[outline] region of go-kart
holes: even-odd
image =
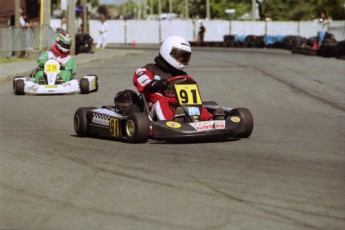
[[[63,80],[58,77],[60,71],[60,64],[57,60],[51,59],[45,63],[43,71],[44,71],[45,78],[43,82],[35,82],[34,76],[37,70],[35,70],[31,73],[29,77],[17,76],[13,78],[13,90],[16,95],[33,94],[67,94],[76,93],[87,94],[90,92],[96,92],[98,89],[98,77],[95,75],[86,75],[81,78],[79,83],[77,79],[73,79],[67,82],[63,82]]]
[[[117,93],[115,99],[115,105],[105,106],[101,108],[93,107],[81,107],[76,110],[73,121],[75,131],[78,136],[96,136],[114,139],[121,139],[133,143],[145,143],[149,139],[176,142],[185,142],[223,140],[230,138],[247,138],[251,135],[253,128],[253,118],[251,112],[245,108],[235,108],[221,107],[224,112],[221,120],[212,120],[200,121],[201,109],[203,106],[212,114],[220,107],[215,101],[202,101],[197,84],[191,76],[178,76],[168,79],[169,84],[167,89],[164,94],[169,97],[176,97],[176,106],[184,108],[183,121],[165,120],[158,120],[152,116],[150,103],[148,103],[143,95],[128,89]]]

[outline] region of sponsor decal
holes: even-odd
[[[186,43],[182,42],[181,45],[184,45],[190,47],[190,45]]]
[[[236,123],[240,122],[240,118],[238,117],[231,117],[231,121]]]
[[[62,84],[64,88],[65,87],[71,87],[71,83],[70,82]]]
[[[193,116],[194,115],[200,115],[200,111],[198,107],[188,107],[188,109],[189,115]]]
[[[174,128],[180,128],[181,126],[181,124],[177,122],[172,121],[168,121],[167,123],[166,121],[166,125],[169,127]]]
[[[29,89],[29,90],[32,89],[33,91],[37,91],[39,89],[39,85],[37,84],[33,84]]]
[[[194,115],[193,118],[195,120],[197,120],[199,117],[200,116]]]
[[[45,85],[44,88],[58,88],[58,86],[54,85]]]
[[[215,129],[225,129],[225,121],[223,120],[216,120],[214,121],[205,121],[199,122],[189,123],[192,127],[198,131],[212,130]]]
[[[104,115],[96,113],[93,113],[92,122],[93,123],[106,126],[109,126],[109,116]]]

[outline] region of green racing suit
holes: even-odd
[[[59,56],[55,55],[52,51],[47,51],[43,53],[42,53],[38,59],[37,64],[39,68],[35,75],[35,82],[38,83],[40,79],[41,78],[45,75],[43,70],[45,62],[49,60],[49,59],[53,59],[57,60],[60,64],[60,70],[59,77],[61,77],[62,78],[64,83],[70,81],[72,78],[76,73],[77,69],[75,59],[70,55]]]

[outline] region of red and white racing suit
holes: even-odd
[[[162,92],[150,93],[146,86],[148,86],[150,82],[154,80],[167,79],[174,76],[169,73],[165,72],[161,69],[155,64],[148,64],[143,67],[137,69],[133,77],[133,83],[136,87],[139,92],[144,94],[147,101],[154,103],[151,110],[152,117],[157,117],[158,120],[173,120],[174,112],[170,106],[176,103],[176,98],[165,97]],[[210,120],[213,116],[203,106],[201,113],[201,120]],[[179,75],[186,75],[186,73],[182,72],[184,73]]]

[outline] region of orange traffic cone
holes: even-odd
[[[314,50],[318,49],[318,45],[317,42],[314,42],[312,49]]]
[[[132,42],[132,48],[136,48],[136,43],[134,39]]]

